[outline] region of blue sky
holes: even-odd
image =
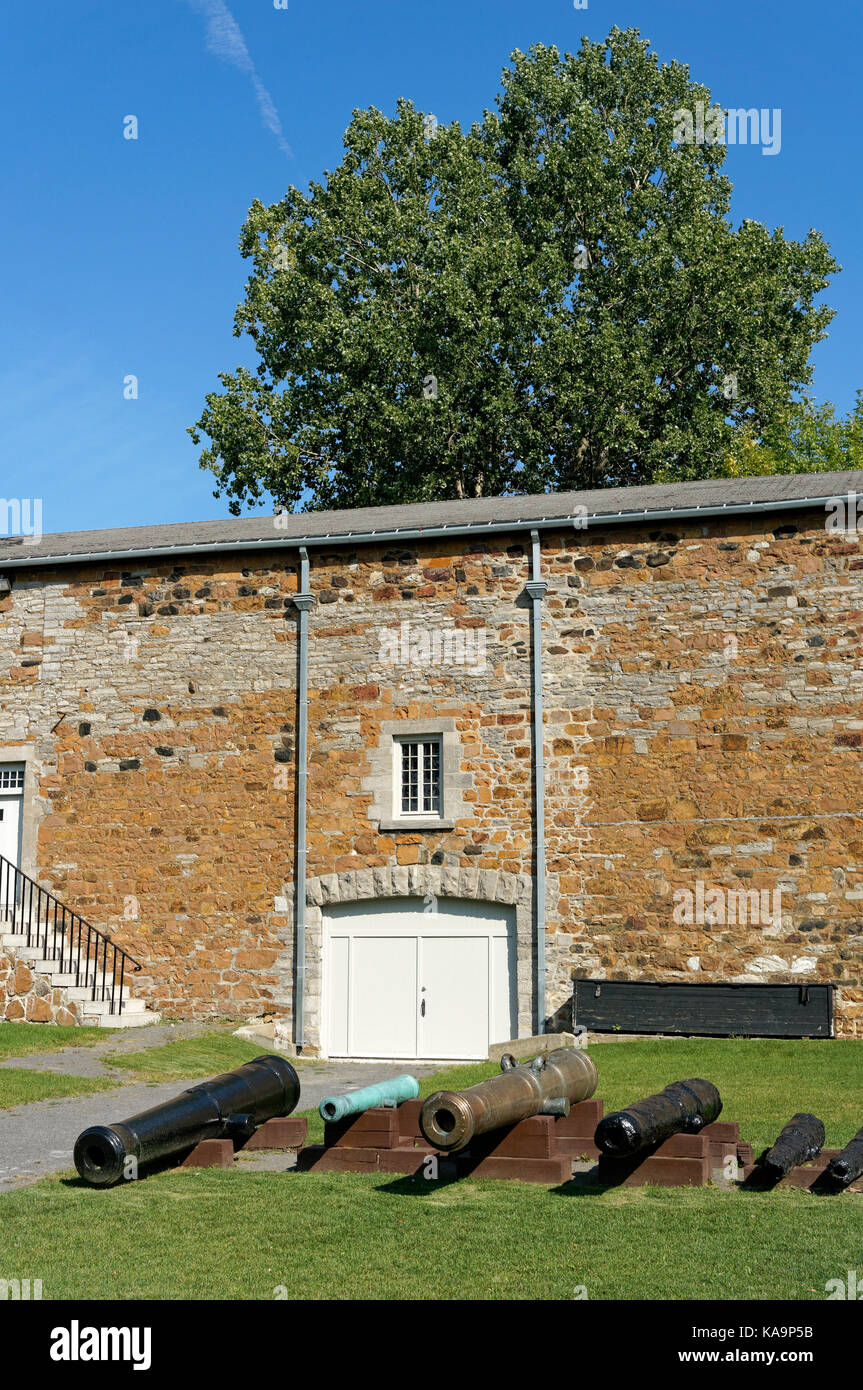
[[[0,489],[5,497],[42,497],[46,532],[227,516],[187,434],[219,372],[255,358],[231,332],[247,273],[236,239],[252,198],[270,202],[338,164],[351,109],[374,105],[389,114],[401,94],[442,121],[469,123],[492,103],[510,50],[545,41],[574,51],[582,34],[601,40],[614,24],[639,27],[663,60],[683,60],[723,106],[782,109],[782,150],[766,157],[756,145],[729,148],[725,168],[734,183],[733,220],[752,217],[801,238],[812,225],[823,232],[843,268],[825,298],[838,309],[827,340],[815,350],[815,394],[847,410],[863,382],[859,346],[862,309],[859,101],[863,21],[858,0],[722,0],[590,0],[585,10],[565,0],[289,0],[285,10],[268,0],[80,0],[6,5],[0,18],[0,162],[2,309],[0,340]],[[124,400],[124,377],[138,376],[139,398]],[[126,115],[139,119],[138,140],[122,138]]]

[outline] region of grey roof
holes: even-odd
[[[103,559],[147,559],[165,555],[224,550],[261,550],[279,546],[356,544],[378,540],[404,541],[444,531],[453,534],[523,530],[558,525],[581,515],[590,527],[624,521],[781,510],[825,502],[828,498],[863,493],[863,469],[823,473],[750,477],[570,492],[497,497],[290,514],[251,517],[52,534],[0,538],[0,568]]]

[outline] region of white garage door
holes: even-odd
[[[327,1054],[332,1057],[470,1059],[487,1057],[489,1044],[516,1036],[514,912],[497,904],[440,899],[431,913],[420,899],[360,901],[327,909],[324,921],[324,1032]]]

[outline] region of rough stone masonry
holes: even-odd
[[[823,506],[805,510],[544,530],[541,537],[547,844],[548,1020],[568,1025],[573,973],[620,979],[836,983],[836,1032],[863,1036],[863,668],[863,554],[859,534],[827,532]],[[22,867],[144,963],[133,988],[170,1017],[232,1017],[292,1012],[298,621],[296,551],[274,546],[253,555],[219,553],[30,566],[21,546],[11,590],[0,603],[0,761],[24,745],[31,750],[32,861]],[[530,543],[524,530],[310,549],[308,901],[325,903],[350,874],[355,896],[399,893],[481,880],[491,897],[530,901],[534,863],[531,767]],[[424,719],[446,723],[459,795],[451,829],[388,830],[375,789],[376,769],[391,726]],[[781,912],[763,920],[728,921],[721,893],[780,891]],[[308,945],[308,1036],[319,1042],[320,934],[311,929]],[[532,959],[529,939],[519,962],[520,1017],[529,1032]],[[700,884],[715,906],[690,921],[679,903]],[[458,645],[454,631],[484,639]]]

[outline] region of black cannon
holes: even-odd
[[[595,1134],[595,1143],[605,1157],[629,1157],[678,1133],[694,1134],[717,1119],[722,1109],[721,1095],[713,1084],[703,1079],[690,1079],[669,1084],[663,1091],[650,1096],[623,1110],[609,1114],[598,1125]]]
[[[863,1128],[861,1128],[854,1137],[828,1165],[824,1174],[824,1179],[841,1187],[847,1187],[863,1174]]]
[[[299,1101],[300,1083],[296,1071],[284,1057],[266,1054],[234,1070],[182,1092],[175,1099],[152,1108],[115,1125],[90,1127],[79,1135],[74,1148],[74,1162],[80,1178],[91,1186],[103,1187],[138,1175],[140,1168],[172,1156],[178,1157],[206,1138],[229,1138],[241,1141],[251,1136],[257,1125],[273,1117],[289,1115]]]
[[[770,1176],[778,1179],[785,1176],[795,1167],[817,1157],[825,1142],[825,1129],[822,1121],[812,1113],[796,1113],[783,1128],[774,1144],[762,1157],[759,1164]]]

